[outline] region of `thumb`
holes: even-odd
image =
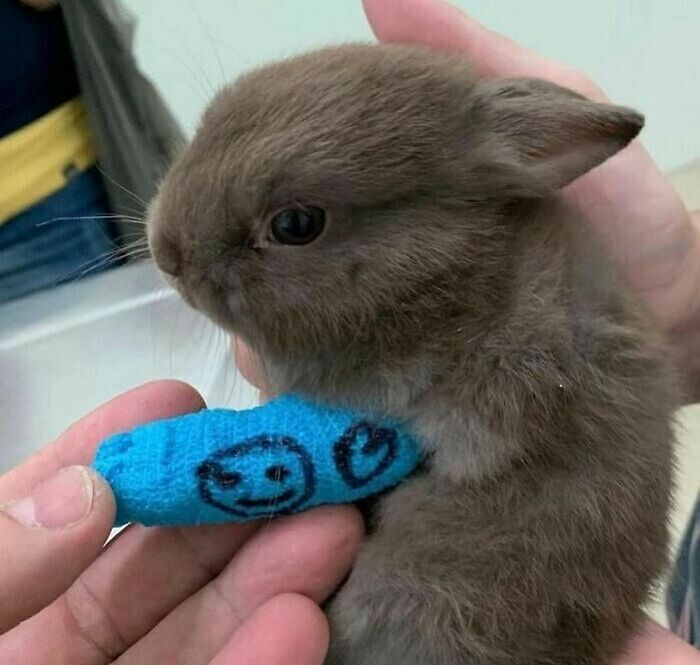
[[[463,51],[469,55],[475,70],[486,76],[531,76],[536,71],[540,76],[554,65],[541,56],[522,47],[507,37],[491,31],[454,4],[445,0],[363,0],[364,12],[375,35],[381,42],[390,43],[419,44],[440,50]]]
[[[532,77],[543,78],[573,89],[597,101],[605,101],[605,95],[590,79],[564,66],[527,49],[505,36],[490,30],[460,9],[446,0],[363,0],[364,11],[371,28],[379,41],[386,43],[418,44],[440,50],[463,52],[467,55],[475,72],[484,77]]]
[[[44,607],[67,589],[82,571],[100,552],[111,530],[115,513],[115,502],[110,488],[102,478],[86,467],[72,466],[61,470],[38,485],[26,496],[0,506],[0,635]]]

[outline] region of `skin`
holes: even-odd
[[[353,508],[319,509],[260,528],[258,524],[174,529],[128,527],[105,550],[101,549],[114,517],[114,498],[103,480],[95,476],[92,508],[83,520],[65,528],[45,529],[25,526],[0,510],[0,588],[5,602],[0,602],[0,662],[81,664],[166,662],[176,663],[321,665],[328,641],[327,623],[318,605],[332,592],[348,571],[363,534],[361,518]],[[137,388],[98,408],[20,466],[0,478],[0,507],[25,495],[62,468],[89,464],[98,442],[107,435],[146,421],[196,411],[205,405],[191,386],[162,380]]]

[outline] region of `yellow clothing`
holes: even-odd
[[[96,154],[91,138],[84,107],[80,98],[74,98],[35,121],[0,139],[0,224],[64,187],[71,171],[84,171],[95,162]]]

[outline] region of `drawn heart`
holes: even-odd
[[[344,482],[351,488],[356,489],[366,485],[386,471],[396,459],[398,447],[396,431],[389,428],[379,427],[367,422],[359,422],[348,428],[343,435],[334,445],[333,453],[335,465]],[[376,463],[358,474],[356,468],[362,465],[362,461]]]

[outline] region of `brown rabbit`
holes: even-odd
[[[350,577],[329,606],[333,641],[327,663],[342,665],[601,665],[610,661],[640,625],[643,605],[666,560],[675,386],[661,341],[556,192],[625,147],[641,131],[643,117],[625,108],[595,103],[550,83],[536,80],[476,80],[462,58],[414,48],[358,45],[324,49],[258,69],[222,91],[207,110],[193,142],[172,167],[151,210],[150,238],[155,258],[189,303],[244,339],[265,359],[272,388],[405,421],[427,453],[423,470],[378,501],[369,536]]]

